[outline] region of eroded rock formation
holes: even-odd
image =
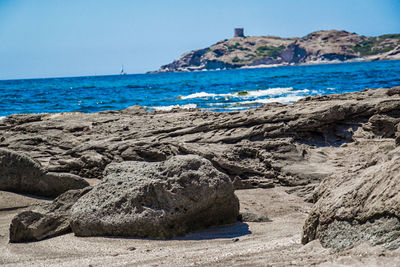
[[[19,153],[4,149],[0,149],[0,190],[22,193],[27,193],[42,196],[51,197],[55,197],[71,189],[78,189],[83,188],[89,185],[85,180],[78,176],[68,173],[58,173],[48,172],[42,168],[41,164],[23,153]]]
[[[325,247],[344,248],[361,241],[367,241],[374,245],[383,245],[388,248],[400,248],[400,146],[394,149],[390,148],[371,147],[369,153],[373,153],[372,158],[358,158],[361,167],[350,166],[341,172],[333,174],[321,183],[314,194],[314,198],[318,200],[314,206],[304,227],[302,242],[305,243],[318,238]]]
[[[70,223],[70,210],[72,206],[78,199],[91,190],[91,187],[87,187],[83,189],[73,190],[65,192],[50,203],[45,203],[36,205],[29,210],[21,213],[14,217],[11,223],[10,228],[9,236],[12,243],[33,241],[37,241],[71,232]]]
[[[104,178],[102,174],[107,165],[127,161],[140,161],[161,166],[177,155],[197,155],[209,160],[216,169],[230,178],[236,189],[257,187],[268,188],[279,184],[287,187],[287,191],[302,197],[307,201],[316,203],[304,228],[303,243],[319,238],[324,246],[342,248],[360,241],[367,241],[373,244],[382,244],[389,248],[398,248],[399,206],[397,165],[399,139],[400,97],[396,88],[369,90],[346,94],[308,97],[290,105],[274,103],[246,111],[221,113],[195,110],[175,110],[168,112],[146,112],[143,108],[135,107],[120,111],[109,111],[92,114],[74,113],[27,115],[12,115],[0,121],[0,146],[19,153],[23,152],[42,164],[45,171],[67,172],[84,177]],[[136,162],[145,168],[147,163]]]
[[[148,238],[170,238],[183,235],[191,231],[216,225],[236,222],[239,214],[239,202],[234,192],[232,183],[228,176],[220,172],[207,160],[198,156],[187,155],[173,157],[166,161],[150,163],[144,162],[126,162],[108,165],[105,171],[105,179],[74,204],[71,211],[71,226],[74,233],[79,236],[130,236]]]

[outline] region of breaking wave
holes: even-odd
[[[226,93],[218,94],[203,92],[194,93],[186,96],[179,96],[178,98],[182,100],[198,98],[214,98],[218,97],[233,98],[237,97],[244,98],[250,98],[268,96],[274,96],[289,93],[309,93],[309,89],[298,90],[294,90],[293,92],[293,87],[279,87],[277,88],[271,88],[263,90],[242,91],[233,93]]]
[[[285,104],[289,104],[297,101],[307,96],[295,95],[286,95],[288,96],[284,96],[275,98],[259,99],[251,101],[243,101],[238,103],[243,104],[265,104],[270,103],[277,102]]]
[[[178,105],[161,106],[156,106],[152,107],[148,107],[155,110],[166,111],[170,111],[170,110],[179,108],[182,109],[186,109],[197,108],[197,104],[190,104],[180,105],[176,104]]]
[[[97,112],[105,110],[120,110],[135,105],[140,105],[149,110],[170,110],[176,108],[195,108],[214,111],[224,111],[256,108],[260,105],[273,102],[292,103],[303,97],[308,96],[346,93],[358,91],[368,88],[395,87],[399,85],[400,77],[400,61],[381,61],[303,66],[293,66],[274,68],[242,69],[188,73],[169,73],[114,76],[91,76],[68,78],[31,79],[17,80],[0,80],[0,117],[18,113],[52,113],[76,111],[83,112]],[[0,118],[0,124],[4,122],[5,118]]]
[[[272,98],[268,98],[252,100],[226,103],[207,103],[208,108],[201,108],[206,110],[225,111],[243,110],[246,109],[259,106],[265,104],[276,102],[284,104],[290,104],[295,102],[307,96],[308,95],[296,95],[292,94],[285,96]]]

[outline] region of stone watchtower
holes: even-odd
[[[244,29],[242,28],[235,28],[234,31],[234,37],[244,37]]]

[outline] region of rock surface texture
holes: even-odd
[[[176,156],[166,161],[153,163],[139,162],[129,162],[111,164],[106,168],[104,180],[76,202],[71,211],[71,226],[74,233],[79,236],[129,236],[147,238],[159,238],[164,239],[183,235],[191,231],[221,224],[235,223],[239,214],[239,202],[234,193],[233,186],[230,179],[227,175],[220,172],[207,160],[198,156],[187,155],[185,156]]]
[[[20,213],[14,217],[11,223],[9,235],[11,243],[34,241],[38,241],[67,233],[71,231],[69,220],[71,207],[76,201],[90,190],[90,186],[85,188],[77,190],[71,190],[66,192],[58,197],[52,203],[42,203],[35,206],[30,210]]]
[[[375,155],[372,159],[359,162],[365,165],[361,168],[352,166],[339,173],[334,174],[323,182],[316,190],[314,198],[319,199],[314,206],[304,227],[302,242],[306,243],[316,238],[320,240],[323,245],[336,248],[345,248],[361,241],[367,241],[374,245],[382,245],[388,248],[395,249],[400,247],[400,147],[389,152],[373,150],[369,152]]]
[[[314,63],[349,61],[350,60],[393,60],[400,59],[400,34],[388,34],[375,37],[369,37],[343,31],[333,30],[328,31],[317,31],[300,38],[282,38],[274,36],[259,36],[237,37],[223,40],[209,47],[185,53],[181,58],[163,66],[157,72],[169,72],[186,71],[245,68],[269,65],[290,65]]]
[[[68,173],[56,173],[48,172],[42,168],[41,164],[23,153],[19,153],[4,149],[0,149],[0,190],[10,191],[14,192],[34,194],[40,196],[55,197],[71,189],[78,189],[83,188],[89,185],[85,180],[78,176]]]
[[[222,113],[196,110],[181,110],[148,112],[138,106],[119,111],[107,111],[91,114],[77,113],[13,115],[0,120],[0,147],[20,153],[25,153],[43,166],[38,176],[44,172],[69,173],[86,178],[105,178],[99,187],[81,198],[74,207],[73,218],[81,218],[86,211],[85,205],[80,205],[96,194],[101,198],[100,187],[104,186],[104,195],[111,195],[103,203],[120,210],[122,215],[118,220],[123,221],[124,205],[136,205],[113,193],[133,181],[116,181],[117,173],[109,172],[123,167],[140,177],[138,169],[132,170],[130,164],[140,166],[160,177],[157,183],[150,183],[146,190],[165,185],[166,174],[161,175],[154,168],[174,163],[176,156],[197,155],[208,160],[219,172],[229,177],[236,189],[284,187],[287,192],[315,204],[304,226],[303,244],[319,238],[325,247],[343,248],[364,241],[394,249],[399,247],[399,187],[398,164],[400,137],[400,96],[398,88],[386,89],[382,88],[347,94],[308,97],[290,105],[272,103],[252,110]],[[91,212],[97,215],[110,209],[100,203]],[[98,222],[100,227],[82,230],[81,235],[101,227],[104,222]],[[141,191],[143,180],[135,179]],[[107,168],[106,179],[102,172],[111,163]],[[106,234],[121,234],[113,230]],[[121,163],[125,161],[140,161],[135,163]]]

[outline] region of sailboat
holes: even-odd
[[[124,71],[124,67],[122,64],[121,67],[120,75],[125,75],[128,74]]]

